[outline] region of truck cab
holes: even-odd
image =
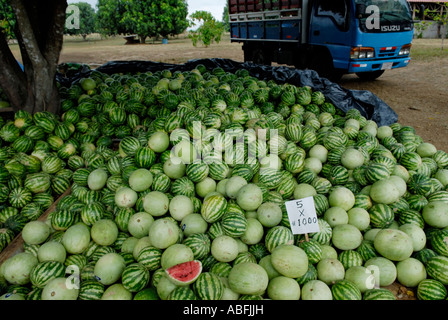
[[[287,1],[271,0],[269,8],[260,9],[261,16],[257,14],[257,2],[270,2],[263,0],[229,0],[229,5],[231,32],[231,41],[243,42],[245,61],[251,61],[262,64],[270,64],[274,62],[294,66],[301,69],[309,68],[317,71],[319,75],[337,81],[343,74],[354,73],[363,79],[374,80],[386,70],[408,66],[410,59],[410,51],[413,34],[413,24],[410,8],[406,0],[291,0]],[[246,3],[246,10],[240,5],[238,9],[245,12],[235,12],[234,2]],[[256,4],[251,8],[247,8],[248,2]],[[273,6],[278,2],[279,6]]]

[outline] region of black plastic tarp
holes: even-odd
[[[389,125],[398,122],[398,116],[396,112],[382,100],[370,91],[364,90],[348,90],[333,82],[325,78],[321,78],[314,70],[303,70],[282,66],[270,66],[254,64],[249,62],[239,62],[227,59],[197,59],[191,60],[183,64],[172,64],[149,61],[111,61],[95,69],[96,70],[107,74],[124,73],[122,74],[131,73],[155,72],[167,69],[173,72],[178,71],[188,71],[194,69],[197,65],[201,64],[210,69],[219,67],[223,69],[227,72],[234,72],[239,69],[245,69],[249,71],[250,75],[262,80],[273,80],[279,83],[289,83],[298,86],[308,86],[315,90],[321,91],[329,101],[333,103],[336,107],[345,112],[354,108],[360,111],[362,115],[368,119],[376,122],[380,126]],[[58,80],[62,85],[69,86],[77,81],[81,78],[88,76],[91,71],[87,68],[81,68],[79,72],[69,77],[63,77],[59,76]]]

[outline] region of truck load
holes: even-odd
[[[299,69],[314,69],[321,76],[337,81],[343,74],[355,73],[362,79],[373,80],[382,75],[384,71],[407,66],[410,61],[410,52],[414,29],[410,6],[406,0],[228,0],[231,42],[243,42],[244,60],[267,65],[274,63],[294,66]]]

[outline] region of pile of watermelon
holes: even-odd
[[[448,271],[448,154],[423,140],[412,127],[397,123],[380,127],[355,109],[343,113],[320,92],[310,88],[254,78],[245,68],[232,73],[218,67],[211,69],[199,64],[189,72],[166,70],[133,74],[107,74],[95,71],[69,88],[61,87],[62,113],[58,116],[43,112],[32,115],[19,111],[13,120],[3,120],[0,129],[1,146],[0,187],[0,243],[2,250],[20,233],[24,242],[23,251],[7,259],[0,267],[0,299],[35,300],[264,300],[395,300],[399,298],[389,288],[395,282],[412,290],[419,300],[447,300]],[[293,234],[285,202],[313,197],[320,232],[305,234]],[[57,198],[57,204],[44,221],[37,220]]]

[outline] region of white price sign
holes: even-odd
[[[293,234],[305,234],[319,232],[320,230],[314,202],[314,198],[312,196],[307,198],[297,200],[289,201],[285,203],[291,227]]]

